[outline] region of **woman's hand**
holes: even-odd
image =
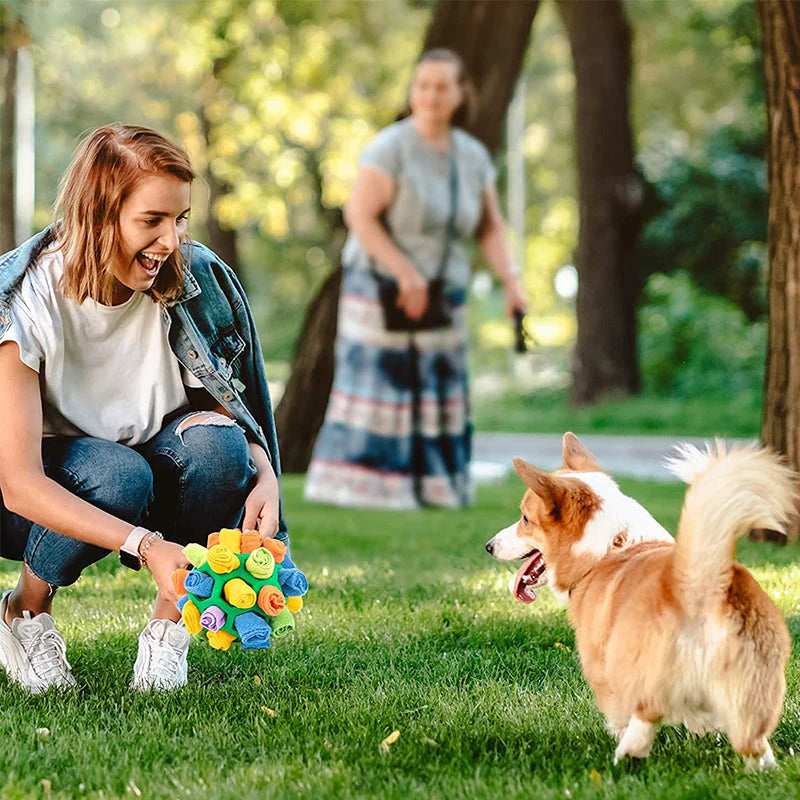
[[[510,276],[504,283],[504,296],[506,313],[513,320],[515,311],[520,311],[525,314],[527,308],[527,304],[524,291],[517,276]]]
[[[277,533],[279,525],[279,495],[278,482],[271,470],[270,472],[259,476],[258,480],[245,501],[245,514],[241,530],[257,530],[263,535],[272,538]]]
[[[414,320],[419,319],[424,313],[428,304],[428,281],[415,269],[411,268],[401,274],[397,279],[399,290],[397,305],[404,310],[407,316]]]
[[[173,604],[177,602],[178,596],[175,592],[171,578],[172,574],[175,570],[190,567],[189,563],[182,551],[182,546],[174,542],[155,538],[146,553],[147,565],[157,585],[161,599]]]

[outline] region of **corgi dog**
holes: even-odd
[[[784,672],[791,641],[782,614],[746,569],[734,561],[735,541],[752,528],[782,529],[795,512],[795,476],[772,452],[754,447],[740,447],[729,451],[719,442],[703,451],[684,444],[667,466],[688,485],[675,541],[638,503],[624,495],[577,438],[569,432],[563,436],[563,468],[548,474],[517,458],[514,468],[528,487],[522,500],[520,521],[496,534],[485,547],[498,560],[526,559],[515,578],[514,596],[527,603],[535,599],[535,589],[547,582],[567,606],[584,674],[617,742],[614,763],[625,757],[647,758],[659,724],[684,724],[694,733],[723,730],[749,766],[767,767],[776,763],[768,740],[780,717],[786,687]]]

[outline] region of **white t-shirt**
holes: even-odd
[[[200,387],[201,383],[183,367],[171,350],[168,339],[169,322],[160,305],[138,290],[125,302],[116,306],[106,306],[87,298],[81,305],[64,296],[58,284],[63,271],[62,252],[44,253],[26,272],[11,296],[11,323],[0,342],[13,341],[18,344],[22,362],[39,373],[43,410],[43,436],[90,436],[132,446],[148,440],[162,428],[165,416],[189,404],[185,386]]]

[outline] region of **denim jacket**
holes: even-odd
[[[267,454],[276,475],[280,480],[280,466],[277,437],[259,338],[243,288],[232,270],[208,248],[196,242],[189,242],[183,245],[184,265],[184,291],[180,298],[162,306],[164,324],[168,327],[170,345],[178,360],[199,379],[210,395],[217,400],[244,429],[248,439],[261,445]],[[55,226],[51,225],[13,250],[0,256],[0,335],[10,326],[10,295],[27,270],[55,239]],[[288,532],[281,503],[278,538],[288,543]]]

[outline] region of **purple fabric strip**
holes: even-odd
[[[200,620],[200,624],[209,631],[217,631],[225,624],[226,618],[225,612],[217,606],[209,606],[201,615]]]

